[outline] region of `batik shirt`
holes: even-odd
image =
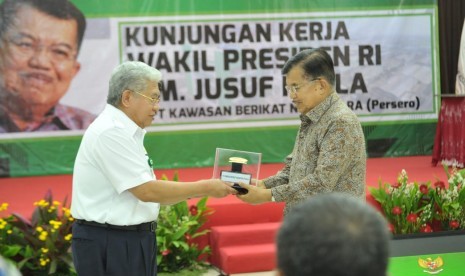
[[[264,183],[267,188],[271,188],[272,193],[276,201],[285,201],[284,216],[295,206],[307,198],[320,193],[341,192],[364,198],[365,194],[366,157],[364,133],[357,117],[340,98],[338,94],[334,92],[308,113],[300,116],[301,123],[292,153],[286,157],[284,168],[274,176],[265,179]]]
[[[71,130],[86,129],[89,125],[97,116],[81,109],[64,105],[58,104],[44,116],[42,121],[31,125],[27,128],[23,130],[19,129],[5,112],[0,107],[0,133],[23,132],[48,131],[61,130]]]

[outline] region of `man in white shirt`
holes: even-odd
[[[73,238],[72,247],[74,264],[79,275],[156,275],[156,249],[155,230],[160,204],[173,204],[194,197],[210,196],[221,197],[236,193],[230,184],[214,179],[180,183],[171,181],[157,180],[152,167],[152,162],[143,145],[143,139],[146,132],[144,128],[150,125],[159,109],[160,92],[158,84],[161,79],[161,72],[141,62],[125,62],[115,68],[110,79],[109,92],[105,109],[88,128],[84,135],[75,161],[71,212],[76,221],[73,227]]]

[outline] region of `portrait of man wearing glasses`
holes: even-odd
[[[262,180],[256,180],[256,186],[241,184],[241,186],[249,190],[247,194],[237,196],[244,201],[253,204],[258,204],[272,201],[285,202],[285,215],[297,204],[314,195],[322,193],[339,192],[349,194],[364,199],[365,192],[366,159],[365,140],[361,125],[356,115],[337,94],[335,88],[335,74],[333,62],[330,56],[323,49],[309,49],[301,52],[288,60],[282,70],[286,83],[285,87],[292,102],[300,114],[301,122],[292,153],[287,156],[283,169],[275,175]]]
[[[75,107],[67,106],[59,103],[60,99],[65,95],[73,79],[80,69],[80,64],[77,59],[86,26],[85,16],[69,0],[5,0],[0,6],[0,133],[64,130],[85,129],[95,119],[95,115]]]

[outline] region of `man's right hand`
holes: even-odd
[[[221,198],[231,194],[235,195],[238,193],[235,189],[231,187],[234,184],[227,182],[225,182],[221,180],[217,179],[211,179],[209,180],[203,180],[206,182],[208,189],[207,193],[209,197],[210,196],[217,198]]]

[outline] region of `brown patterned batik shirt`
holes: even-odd
[[[0,133],[21,132],[55,131],[56,130],[85,130],[96,117],[96,115],[75,107],[73,107],[61,104],[58,104],[53,108],[43,117],[41,121],[29,124],[25,129],[19,129],[8,113],[0,105]]]
[[[341,192],[353,195],[365,199],[366,156],[364,135],[359,121],[357,117],[340,98],[334,91],[327,98],[305,115],[300,115],[301,123],[292,153],[286,158],[284,168],[274,176],[265,179],[264,183],[267,188],[271,188],[272,193],[276,201],[287,203],[284,210],[284,216],[297,204],[307,198],[320,193]]]

